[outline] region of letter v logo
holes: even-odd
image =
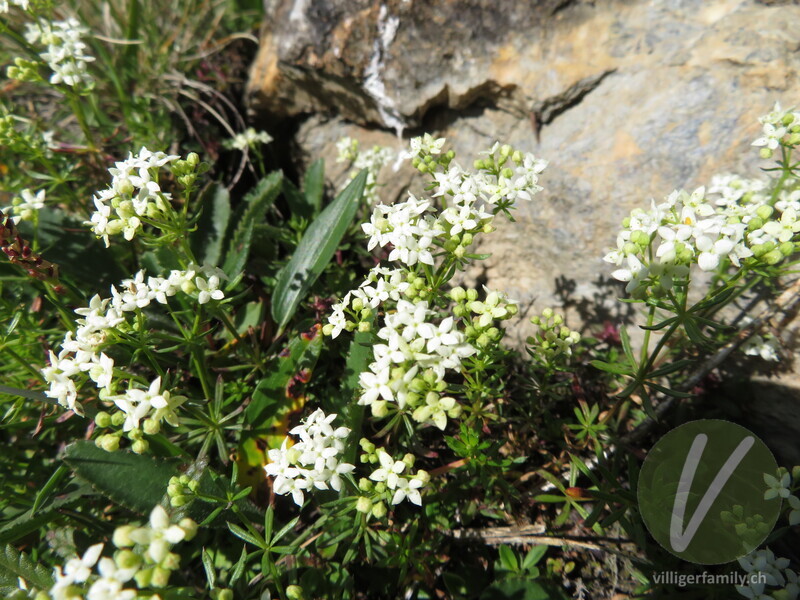
[[[768,488],[763,475],[777,473],[778,466],[768,447],[754,433],[739,425],[719,419],[705,419],[685,423],[667,433],[650,449],[639,472],[637,492],[641,517],[655,541],[681,560],[707,565],[728,563],[744,556],[763,543],[776,523],[780,510],[781,499],[763,497]]]
[[[707,489],[690,519],[686,529],[682,531],[684,517],[693,480],[709,436],[699,433],[694,440],[684,463],[675,497],[670,525],[670,545],[675,552],[683,552],[688,547],[711,507],[734,471],[754,444],[755,440],[754,436],[749,436],[742,440],[728,458]]]

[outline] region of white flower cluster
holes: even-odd
[[[408,455],[407,459],[395,461],[382,447],[377,452],[377,456],[380,467],[371,473],[369,479],[375,482],[383,483],[392,495],[391,504],[396,505],[406,499],[420,507],[422,503],[420,489],[430,480],[427,471],[420,470],[414,475],[403,472],[411,468],[408,463],[413,460],[413,456]]]
[[[158,183],[158,170],[166,165],[179,159],[177,155],[168,155],[162,152],[151,152],[143,146],[137,155],[130,153],[128,159],[114,163],[115,167],[108,169],[113,178],[109,188],[97,193],[93,199],[96,210],[85,224],[90,226],[97,237],[102,237],[107,247],[109,246],[109,236],[122,233],[126,240],[131,240],[142,226],[142,219],[155,217],[168,209],[170,194],[163,192]]]
[[[338,153],[337,162],[351,162],[351,169],[348,179],[348,183],[363,169],[367,169],[367,177],[364,194],[364,200],[368,205],[372,205],[379,201],[377,190],[377,177],[383,167],[396,157],[395,153],[389,148],[376,145],[366,150],[361,150],[358,141],[348,136],[337,141],[337,149]]]
[[[688,277],[691,265],[696,264],[702,271],[714,271],[722,264],[729,263],[739,268],[748,259],[775,265],[794,252],[794,238],[800,227],[798,200],[787,197],[780,206],[771,207],[764,191],[765,185],[728,175],[715,178],[710,189],[719,197],[714,201],[702,186],[690,194],[682,190],[673,192],[660,205],[652,201],[650,210],[634,209],[623,222],[623,229],[617,237],[617,248],[606,255],[603,260],[621,267],[611,274],[615,278],[628,283],[626,290],[636,297],[642,297],[651,286],[663,291],[671,289],[675,280]]]
[[[412,411],[412,417],[419,422],[431,422],[441,429],[445,428],[448,416],[455,419],[460,413],[461,408],[452,397],[441,397],[441,392],[447,387],[444,381],[446,370],[460,370],[462,359],[474,354],[477,350],[465,341],[465,334],[455,329],[453,316],[441,320],[438,325],[433,322],[436,313],[430,309],[427,300],[415,303],[399,299],[395,313],[385,315],[384,326],[376,334],[384,342],[373,346],[373,361],[369,366],[369,371],[361,373],[359,380],[362,391],[358,404],[370,406],[374,415],[378,417],[387,415],[387,402],[394,402],[400,410],[408,406]]]
[[[443,235],[445,231],[437,219],[431,213],[432,209],[431,202],[426,200],[419,200],[409,193],[409,200],[392,205],[379,204],[375,206],[369,223],[362,224],[363,231],[370,237],[367,248],[371,250],[377,246],[383,247],[390,244],[392,248],[388,260],[398,261],[408,266],[412,266],[418,263],[433,265],[435,261],[431,250],[435,250],[434,239]]]
[[[410,284],[405,278],[405,272],[400,269],[390,269],[376,265],[369,273],[367,277],[358,288],[347,293],[341,302],[332,305],[332,313],[328,319],[330,326],[325,331],[335,339],[344,330],[351,330],[355,328],[354,322],[348,320],[346,312],[358,319],[357,313],[365,309],[370,310],[378,308],[382,303],[390,299],[396,302],[409,288]]]
[[[794,146],[800,143],[800,113],[792,110],[783,110],[777,101],[771,112],[759,118],[759,121],[762,125],[762,136],[752,142],[753,146],[762,147],[762,157],[767,158],[771,157],[773,152],[781,145]]]
[[[236,134],[235,136],[225,143],[226,147],[243,151],[249,148],[258,148],[258,144],[267,144],[274,139],[265,131],[258,131],[249,126],[244,132]]]
[[[297,506],[302,506],[304,501],[304,492],[314,488],[324,490],[330,489],[341,491],[341,475],[352,472],[355,468],[352,464],[338,462],[344,450],[344,441],[351,431],[345,427],[340,427],[334,430],[331,424],[337,415],[326,415],[322,410],[318,409],[302,423],[289,431],[291,435],[299,437],[299,441],[290,446],[290,438],[285,438],[280,449],[271,449],[268,453],[269,463],[265,467],[266,473],[274,478],[273,489],[276,494],[282,495],[290,493]]]
[[[14,198],[11,205],[2,209],[5,214],[13,214],[12,220],[16,225],[21,221],[29,221],[33,219],[35,214],[45,206],[46,193],[45,190],[41,190],[34,194],[30,189],[25,189],[20,192],[19,196]]]
[[[129,525],[118,527],[113,534],[113,543],[119,550],[113,558],[101,557],[104,544],[96,544],[89,547],[83,556],[71,559],[62,567],[56,567],[54,573],[55,583],[49,591],[51,600],[132,600],[138,596],[138,588],[163,587],[167,584],[171,572],[179,567],[179,555],[170,552],[173,545],[194,538],[198,525],[188,517],[176,525],[170,524],[169,514],[158,504],[151,513],[148,526],[140,527]],[[124,585],[134,579],[136,587],[123,589]]]
[[[24,10],[28,10],[30,4],[29,0],[0,0],[0,13],[8,13],[11,6],[16,6]]]
[[[218,268],[191,266],[185,271],[173,270],[167,278],[149,277],[145,280],[144,272],[140,271],[131,279],[123,280],[119,288],[112,286],[111,290],[112,298],[101,299],[97,294],[91,299],[88,307],[76,309],[76,313],[82,317],[76,320],[77,330],[66,334],[58,354],[49,351],[50,365],[41,370],[45,380],[51,386],[45,393],[48,397],[56,399],[61,405],[83,415],[82,407],[78,401],[76,380],[85,372],[101,391],[101,398],[110,399],[115,390],[114,371],[115,361],[100,350],[107,345],[112,331],[126,323],[125,314],[147,307],[153,301],[164,304],[179,291],[196,296],[198,303],[224,299],[224,293],[219,289],[220,279],[226,277]],[[177,405],[178,397],[173,397],[171,404],[168,400],[165,406],[159,406],[159,402],[151,403],[159,418],[171,423],[175,420],[169,408]],[[135,405],[140,407],[126,412],[133,423],[138,423],[144,403],[134,402],[117,402],[119,407]]]
[[[88,47],[81,39],[89,33],[89,29],[81,25],[77,19],[71,18],[62,21],[51,22],[43,20],[28,24],[25,37],[28,43],[33,44],[41,43],[47,46],[46,51],[40,53],[40,57],[47,63],[52,72],[50,82],[54,84],[64,84],[71,87],[81,86],[87,88],[93,85],[94,79],[88,72],[87,65],[96,59],[86,52]],[[22,6],[23,2],[17,1],[13,3]]]
[[[770,549],[760,549],[738,560],[740,566],[748,575],[748,585],[735,587],[738,593],[748,599],[761,600],[771,600],[775,598],[784,598],[794,600],[800,595],[800,583],[796,572],[788,568],[790,563],[789,559],[776,557]],[[765,592],[766,586],[781,589]]]

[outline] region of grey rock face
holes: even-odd
[[[480,251],[493,253],[483,272],[471,274],[521,300],[523,307],[566,306],[575,325],[582,307],[598,304],[626,309],[613,301],[620,288],[608,284],[609,267],[601,258],[613,243],[621,220],[630,210],[681,187],[695,188],[721,171],[755,175],[762,164],[749,143],[759,135],[758,116],[768,111],[776,100],[791,106],[800,96],[798,37],[800,6],[739,0],[707,0],[490,2],[485,0],[343,0],[339,1],[271,0],[260,52],[253,69],[249,90],[252,110],[269,120],[302,119],[296,138],[300,161],[323,155],[332,167],[335,141],[343,135],[398,148],[407,144],[396,136],[428,132],[447,137],[463,164],[470,164],[474,155],[499,139],[551,162],[540,182],[545,189],[532,203],[519,206],[516,223],[506,223],[481,243]],[[392,174],[382,196],[392,202],[421,181],[408,169]],[[520,320],[519,339],[528,334]]]

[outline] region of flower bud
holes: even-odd
[[[794,244],[788,241],[780,244],[779,249],[782,254],[787,257],[794,253]]]
[[[500,175],[505,178],[511,178],[513,175],[513,170],[507,167],[503,169],[502,170],[500,174]]]
[[[122,425],[126,419],[126,414],[120,411],[115,413],[111,415],[111,424],[116,427]]]
[[[375,445],[366,438],[360,438],[359,444],[363,450],[369,454],[374,453],[376,449]]]
[[[125,525],[115,528],[112,539],[113,544],[118,548],[125,548],[133,546],[134,543],[130,536],[132,532],[137,528],[132,525]]]
[[[762,205],[757,208],[756,213],[762,220],[766,220],[770,218],[774,211],[773,207],[766,205]]]
[[[456,302],[462,302],[466,297],[466,291],[462,287],[458,286],[449,291],[449,295],[452,300]]]
[[[322,331],[323,335],[328,336],[332,334],[334,327],[332,324],[328,323],[322,327]]]
[[[469,246],[473,243],[474,237],[472,233],[467,232],[463,234],[461,241],[461,246],[465,248]]]
[[[106,434],[108,435],[101,436],[98,440],[102,449],[108,452],[114,452],[118,450],[120,442],[120,437],[116,435],[110,434]]]
[[[481,159],[476,159],[473,164],[474,169],[479,170],[481,170],[485,168],[484,166],[485,162]]]
[[[142,557],[131,550],[126,549],[117,552],[114,556],[114,561],[118,568],[123,569],[138,569],[142,562]]]
[[[157,566],[152,569],[152,573],[150,581],[150,586],[157,588],[162,588],[167,586],[172,572],[168,569],[160,566]]]
[[[388,413],[388,406],[386,400],[377,400],[372,403],[371,407],[371,411],[372,415],[376,418],[381,418],[385,417]]]
[[[141,439],[134,442],[131,447],[132,451],[137,454],[142,454],[146,452],[149,448],[149,442],[143,439]]]
[[[297,585],[289,585],[286,589],[286,595],[289,600],[304,600],[304,595],[302,587]]]
[[[357,312],[362,310],[364,307],[364,303],[362,298],[357,297],[352,300],[351,306],[353,310]]]
[[[96,414],[95,418],[95,422],[97,427],[106,428],[111,425],[111,415],[104,411],[101,411]]]
[[[523,163],[524,159],[524,157],[522,153],[518,150],[513,152],[511,156],[512,160],[517,164],[519,164]]]
[[[474,289],[470,289],[466,291],[467,300],[471,302],[477,300],[478,296],[478,291]]]
[[[773,266],[777,264],[782,261],[784,257],[779,249],[775,249],[769,252],[768,252],[761,257],[761,260],[767,264]]]
[[[360,478],[358,486],[360,491],[366,492],[370,492],[373,490],[374,486],[373,482],[367,478]]]
[[[767,159],[771,158],[773,154],[772,150],[766,147],[762,147],[759,152],[760,157],[763,159]]]
[[[145,434],[150,435],[155,435],[159,433],[160,429],[160,422],[152,418],[150,418],[143,421],[143,430]]]
[[[172,571],[177,569],[180,565],[180,557],[177,553],[169,552],[159,565],[168,570]]]
[[[371,511],[373,516],[378,519],[382,519],[387,513],[387,508],[383,502],[379,502],[373,506]]]
[[[154,568],[147,568],[137,572],[134,578],[139,588],[145,588],[150,586],[153,576]]]
[[[368,321],[362,321],[358,324],[357,331],[363,333],[364,333],[368,332],[372,330],[372,326],[370,322]]]
[[[358,498],[356,505],[356,510],[361,513],[368,514],[372,509],[372,501],[368,498],[364,496]]]
[[[190,152],[187,156],[186,158],[186,162],[189,166],[194,167],[195,167],[199,164],[200,160],[198,154],[194,152]]]

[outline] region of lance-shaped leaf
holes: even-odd
[[[324,209],[308,228],[289,262],[279,273],[272,302],[272,317],[282,332],[294,314],[299,304],[332,258],[347,229],[355,216],[366,182],[367,172],[363,169],[330,205]]]

